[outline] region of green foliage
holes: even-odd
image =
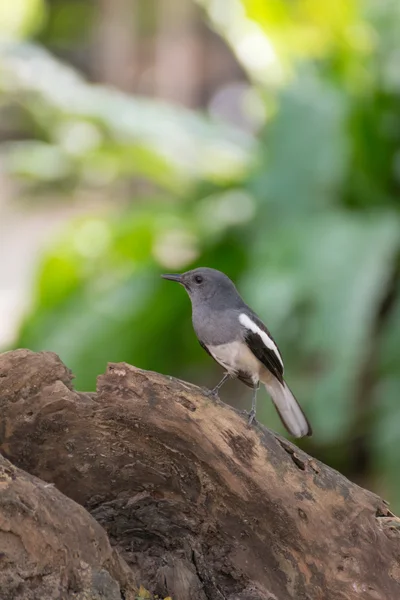
[[[393,66],[400,26],[400,14],[396,3],[331,1],[264,2],[245,0],[236,25],[219,15],[215,1],[202,1],[215,28],[224,36],[241,61],[270,118],[254,138],[200,114],[145,99],[134,98],[90,84],[35,45],[4,49],[0,59],[3,101],[20,111],[33,131],[30,142],[9,143],[3,154],[9,169],[27,192],[83,194],[89,188],[106,189],[111,200],[99,212],[75,220],[45,253],[38,273],[31,312],[23,323],[17,345],[56,351],[76,374],[78,388],[91,389],[108,361],[124,361],[206,384],[217,378],[215,367],[195,342],[190,323],[190,307],[184,292],[160,279],[161,272],[207,265],[226,271],[271,329],[285,357],[287,379],[309,414],[316,433],[308,447],[315,455],[354,476],[351,451],[354,440],[364,438],[371,456],[369,478],[399,507],[400,382],[399,181],[399,80]],[[252,25],[275,49],[271,71],[263,70],[243,52],[243,40]],[[260,408],[260,419],[277,429],[281,427],[269,402]]]
[[[10,143],[8,150],[9,168],[16,176],[29,175],[39,183],[47,178],[44,170],[52,161],[60,164],[60,169],[53,169],[53,181],[62,180],[69,175],[75,184],[109,185],[128,176],[144,177],[153,185],[172,192],[187,195],[195,183],[207,181],[216,184],[231,184],[242,177],[248,167],[255,141],[243,133],[184,109],[151,100],[129,97],[117,91],[88,84],[78,73],[58,61],[42,48],[29,44],[5,46],[1,49],[0,62],[1,88],[7,96],[7,102],[22,104],[27,115],[34,123],[38,139],[23,143]]]

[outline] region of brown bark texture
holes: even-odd
[[[288,441],[258,424],[249,428],[242,414],[206,395],[194,385],[125,364],[109,364],[106,374],[99,376],[96,393],[77,393],[72,386],[72,374],[55,354],[17,350],[0,355],[0,484],[0,600],[132,600],[137,582],[161,597],[170,596],[175,600],[400,600],[400,520],[393,516],[384,501],[308,455]]]

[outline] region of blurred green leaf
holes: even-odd
[[[41,119],[42,125],[54,127],[56,123],[74,118],[95,123],[104,128],[108,135],[123,148],[138,147],[142,153],[142,170],[144,163],[143,152],[147,151],[146,160],[151,159],[156,166],[162,164],[165,171],[168,165],[174,178],[186,187],[192,178],[205,178],[217,183],[231,182],[233,178],[241,178],[247,169],[255,147],[255,141],[245,133],[184,109],[177,109],[167,104],[148,99],[129,97],[119,92],[88,84],[72,69],[56,60],[45,50],[31,44],[2,46],[0,56],[0,71],[3,91],[17,95],[21,99],[25,96],[28,108],[37,112],[37,118]],[[132,169],[138,164],[138,155]],[[49,108],[44,113],[43,104]]]
[[[260,162],[251,182],[254,193],[267,202],[267,209],[281,218],[294,219],[307,212],[323,210],[325,206],[333,203],[346,176],[350,151],[350,141],[347,136],[346,121],[348,108],[346,97],[330,82],[320,78],[314,70],[303,68],[296,80],[286,87],[280,95],[279,110],[274,120],[264,132],[266,152],[259,155]]]

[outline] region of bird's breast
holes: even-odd
[[[207,345],[209,351],[215,360],[220,364],[229,372],[233,374],[240,372],[248,374],[256,380],[258,380],[262,365],[260,362],[249,349],[246,344],[240,341],[233,341],[233,342],[217,345]]]

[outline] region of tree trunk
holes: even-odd
[[[50,528],[50,516],[43,527],[28,514],[40,542],[31,547],[31,561],[39,563],[46,543],[52,535],[57,546],[65,548],[63,560],[69,565],[69,554],[88,564],[90,557],[97,573],[105,569],[110,580],[120,587],[121,596],[106,592],[101,599],[128,598],[132,583],[126,579],[125,560],[134,579],[161,597],[169,595],[178,600],[400,600],[400,523],[379,497],[351,483],[338,473],[307,455],[294,445],[258,424],[250,429],[237,411],[205,396],[197,386],[123,364],[109,364],[106,374],[99,377],[96,394],[76,393],[71,386],[72,375],[55,354],[20,350],[0,355],[0,446],[2,453],[18,467],[54,485],[63,493],[19,472],[17,479],[27,483],[17,490],[23,504],[39,506],[41,512],[54,511],[67,530]],[[46,595],[28,595],[32,580],[20,575],[25,547],[19,525],[20,513],[0,502],[0,550],[10,572],[22,578],[19,595],[10,598],[43,600]],[[105,528],[114,551],[113,559],[101,528],[93,535],[93,519],[62,494],[83,506]],[[56,559],[49,561],[48,575],[39,570],[35,580],[39,586],[59,568]],[[15,532],[16,541],[9,545],[4,535],[9,530]],[[50,598],[87,598],[71,593]],[[89,557],[90,542],[95,548]]]

